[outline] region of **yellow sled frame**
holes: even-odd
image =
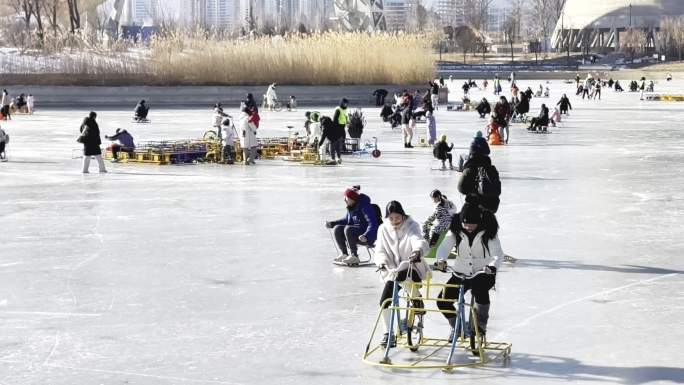
[[[441,369],[446,372],[457,368],[481,366],[496,360],[505,360],[510,357],[512,344],[508,343],[487,341],[481,336],[477,326],[477,320],[475,310],[470,304],[464,302],[464,313],[469,312],[474,325],[476,345],[474,350],[478,351],[480,358],[476,360],[465,360],[452,357],[450,363],[445,356],[441,363],[438,359],[449,354],[452,343],[446,338],[432,338],[423,336],[417,346],[410,346],[407,339],[407,334],[397,330],[397,347],[393,349],[393,353],[385,359],[385,349],[376,338],[376,334],[380,328],[382,317],[382,309],[384,305],[391,305],[387,308],[399,314],[408,312],[408,324],[412,325],[415,321],[414,308],[409,308],[405,306],[391,306],[392,298],[386,300],[380,308],[364,354],[362,360],[367,364],[381,367],[399,369]],[[399,303],[407,303],[411,300],[419,299],[424,302],[426,316],[431,313],[452,314],[458,314],[458,299],[454,300],[441,299],[437,297],[442,289],[449,288],[460,288],[460,285],[439,284],[433,283],[429,279],[420,283],[412,284],[425,289],[424,296],[412,296],[407,293],[418,293],[418,289],[404,290],[399,299]],[[465,352],[468,356],[472,356],[469,337],[461,330],[456,343],[455,351]],[[456,311],[433,309],[427,304],[432,303],[436,305],[438,301],[455,303]],[[407,356],[411,358],[400,361],[397,359]]]

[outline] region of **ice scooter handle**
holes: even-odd
[[[430,265],[430,267],[432,271],[449,272],[453,275],[458,277],[462,279],[470,279],[482,274],[488,274],[485,270],[481,270],[469,276],[462,273],[456,271],[451,267],[447,265],[444,270],[439,269],[436,262],[435,264]]]

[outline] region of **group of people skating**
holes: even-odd
[[[11,97],[10,93],[5,89],[3,89],[0,99],[0,120],[11,120],[11,115],[16,113],[33,114],[35,101],[33,95],[22,93],[16,97]]]
[[[326,222],[326,226],[330,229],[340,254],[335,258],[335,262],[354,266],[361,262],[359,247],[373,249],[373,263],[377,266],[384,284],[379,303],[384,306],[382,317],[386,332],[382,342],[383,346],[396,344],[395,336],[389,335],[390,316],[387,299],[391,298],[395,281],[404,286],[408,281],[420,282],[428,277],[431,269],[426,259],[435,257],[433,268],[445,271],[449,258],[454,258],[451,268],[454,273],[445,283],[452,285],[463,284],[466,290],[472,290],[476,305],[479,335],[486,335],[490,306],[489,291],[495,284],[497,271],[504,257],[498,237],[498,224],[495,214],[499,207],[501,188],[498,172],[491,162],[488,144],[477,135],[471,144],[470,153],[463,157],[463,170],[457,186],[459,193],[463,194],[465,203],[459,208],[439,190],[434,190],[428,195],[434,212],[421,224],[408,213],[399,201],[393,200],[386,204],[383,213],[357,185],[344,191],[344,200],[347,212],[343,218]],[[458,297],[458,289],[449,288],[442,291],[439,296],[443,301],[437,301],[437,306],[442,311],[453,331],[455,325],[454,302]],[[424,307],[423,302],[418,299],[413,306],[419,309]],[[413,292],[412,297],[419,298],[420,294]],[[415,286],[411,285],[407,290],[417,290]]]

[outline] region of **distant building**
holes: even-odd
[[[154,0],[132,0],[132,21],[137,25],[152,24],[154,20],[157,16],[157,2]]]
[[[487,19],[484,27],[484,31],[490,33],[498,34],[503,32],[506,18],[506,10],[502,8],[490,8],[488,11]]]
[[[204,12],[204,26],[207,28],[214,28],[224,30],[232,30],[234,24],[235,8],[233,0],[206,0],[206,8]]]
[[[384,0],[384,14],[387,31],[398,31],[406,29],[409,14],[413,9],[413,0]]]
[[[649,42],[643,42],[648,45],[653,44],[653,37],[660,22],[665,17],[673,17],[684,15],[684,1],[678,0],[577,0],[567,0],[563,9],[562,16],[558,21],[551,41],[553,46],[558,49],[569,49],[573,51],[580,51],[585,46],[592,48],[620,48],[620,35],[630,27],[646,30]]]
[[[464,9],[465,5],[465,0],[437,0],[435,10],[440,18],[441,26],[450,26],[454,27],[464,25],[465,23],[465,13]]]

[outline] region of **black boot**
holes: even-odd
[[[385,333],[381,342],[381,346],[383,347],[387,347],[388,339],[390,343],[390,347],[392,348],[396,347],[396,338],[393,334],[391,338],[389,338],[389,333]]]

